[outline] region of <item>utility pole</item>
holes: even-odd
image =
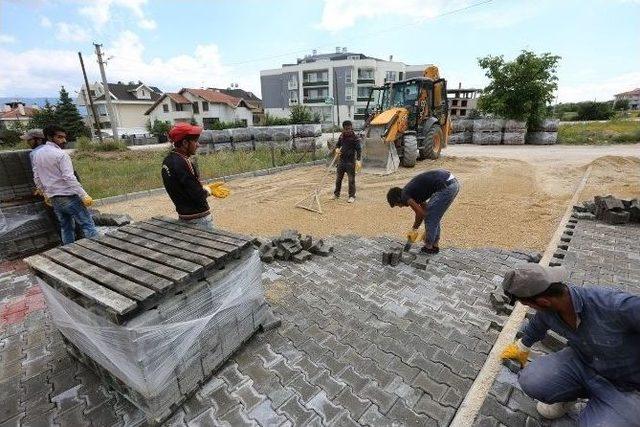
[[[85,103],[85,108],[87,103],[87,98],[89,103],[93,119],[100,143],[103,143],[102,135],[99,122],[89,88],[89,85],[81,51],[78,54],[83,74],[85,85],[85,87],[83,91]]]
[[[102,58],[102,53],[101,49],[102,45],[94,43],[96,53],[101,75],[103,85],[105,94],[105,98],[107,105],[108,113],[113,135],[114,140],[118,140],[117,121],[114,110],[113,109],[109,90],[104,67],[105,62]]]
[[[339,127],[341,126],[340,122],[339,105],[338,86],[337,73],[334,67],[333,71],[334,77],[334,97],[336,109],[337,121],[337,126]]]

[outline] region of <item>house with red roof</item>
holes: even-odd
[[[28,106],[23,102],[18,100],[5,103],[0,113],[0,127],[8,129],[13,129],[20,125],[20,124],[27,125],[37,110],[38,112],[38,106]]]
[[[144,113],[152,123],[156,120],[168,121],[172,124],[183,122],[194,122],[206,129],[214,129],[217,122],[232,122],[237,121],[241,122],[246,126],[254,126],[252,106],[245,100],[227,94],[217,89],[202,89],[184,88],[176,93],[165,93]]]
[[[629,109],[636,110],[640,109],[640,88],[636,88],[636,89],[629,91],[613,95],[616,101],[624,100],[628,100],[629,104]]]

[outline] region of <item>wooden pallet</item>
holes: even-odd
[[[251,238],[220,230],[210,231],[166,217],[155,217],[149,220],[133,223],[101,237],[85,239],[26,258],[25,262],[33,269],[40,278],[80,305],[95,312],[102,313],[116,324],[124,323],[142,311],[154,306],[161,299],[181,291],[188,285],[206,277],[215,270],[221,269],[230,261],[237,258],[253,243]]]

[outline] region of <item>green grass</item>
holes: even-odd
[[[599,145],[621,143],[636,143],[640,142],[640,121],[618,120],[613,120],[603,123],[598,122],[569,124],[561,123],[558,134],[558,143],[563,144],[584,144]]]
[[[101,152],[77,152],[72,155],[74,166],[80,176],[84,189],[95,199],[139,191],[162,187],[161,172],[162,161],[168,152],[162,151],[131,151]],[[244,172],[264,169],[272,167],[271,152],[267,149],[259,149],[255,151],[224,151],[212,154],[196,156],[202,179],[209,179]],[[313,160],[312,154],[276,149],[274,153],[276,166]]]

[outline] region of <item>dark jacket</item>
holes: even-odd
[[[204,217],[210,213],[210,209],[207,201],[208,193],[202,186],[199,180],[199,173],[196,165],[192,163],[190,159],[172,150],[164,159],[162,169],[162,177],[164,186],[175,206],[178,214],[181,219],[194,219]]]
[[[336,147],[341,149],[340,162],[344,164],[355,164],[355,160],[361,160],[361,151],[362,151],[360,138],[356,134],[353,131],[349,132],[342,132],[337,142]]]

